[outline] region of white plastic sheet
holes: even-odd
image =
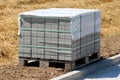
[[[18,21],[19,28],[18,33],[19,36],[20,34],[20,20],[21,16],[29,16],[33,17],[31,16],[48,18],[50,17],[51,18],[67,18],[71,20],[71,24],[70,28],[71,26],[71,31],[72,39],[75,40],[80,39],[78,38],[83,37],[87,35],[88,34],[94,33],[93,30],[94,24],[98,24],[99,23],[100,25],[100,12],[99,10],[89,9],[81,9],[65,8],[49,8],[51,9],[47,9],[35,10],[22,13],[19,14]],[[94,15],[96,18],[96,22],[94,22]],[[95,30],[97,30],[98,33],[100,30],[99,28]],[[80,28],[82,32],[81,33],[80,32]],[[93,14],[96,13],[96,15]],[[80,35],[82,33],[81,37]],[[82,21],[83,18],[83,23]],[[87,22],[84,22],[85,21]]]

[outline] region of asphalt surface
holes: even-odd
[[[80,80],[120,80],[120,63],[111,67],[109,67],[101,71],[97,72],[94,74],[92,74],[83,78],[79,79]]]

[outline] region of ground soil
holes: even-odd
[[[12,61],[8,64],[1,63],[0,66],[0,80],[49,80],[50,78],[58,76],[65,73],[67,72],[60,68],[45,68],[33,67],[29,67],[19,66],[17,60],[14,60]],[[119,54],[120,50],[120,36],[115,36],[117,37],[113,37],[105,38],[101,39],[101,57],[105,57],[103,58],[109,57],[114,55]]]
[[[58,76],[65,73],[66,72],[62,70],[64,69],[56,68],[46,68],[32,67],[27,67],[16,65],[15,62],[13,66],[13,64],[9,65],[1,65],[0,68],[0,80],[48,80],[53,77]]]
[[[100,47],[101,51],[100,49],[101,54],[101,57],[105,58],[110,57],[112,56],[120,53],[120,36],[113,36],[115,37],[110,37],[101,39],[101,46],[100,44],[101,48]]]

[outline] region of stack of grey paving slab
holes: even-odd
[[[19,28],[18,34],[19,36],[19,42],[18,49],[19,47],[18,54],[19,52],[19,57],[32,58],[48,59],[59,60],[74,61],[81,58],[100,51],[100,22],[101,24],[100,12],[99,10],[85,9],[81,9],[63,8],[51,8],[49,9],[35,10],[27,12],[21,13],[20,13],[18,18]]]

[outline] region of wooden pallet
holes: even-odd
[[[38,63],[39,67],[53,67],[64,68],[66,70],[72,70],[77,69],[91,63],[100,59],[100,55],[99,54],[101,53],[94,53],[90,55],[79,59],[80,60],[72,61],[67,61],[53,60],[47,60],[45,59],[46,60],[42,59],[26,58],[21,58],[20,56],[19,61],[19,65],[26,66],[28,65],[29,61],[34,60],[34,61],[38,61],[39,65]]]

